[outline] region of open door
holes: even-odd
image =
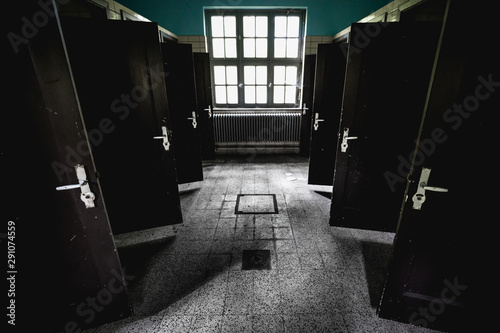
[[[498,60],[500,56],[498,46],[491,42],[497,35],[493,6],[479,5],[472,7],[460,2],[449,1],[449,9],[443,32],[441,47],[437,57],[417,144],[410,160],[412,171],[409,177],[391,260],[379,311],[381,317],[450,332],[481,332],[491,330],[497,310],[492,304],[496,302],[496,277],[487,261],[488,256],[495,253],[492,224],[496,219],[496,203],[493,167],[498,164],[492,145],[498,141],[497,114],[500,107],[500,73]],[[464,47],[464,41],[474,41],[474,47]]]
[[[193,55],[195,72],[196,86],[197,100],[198,108],[197,113],[200,132],[201,158],[204,160],[208,160],[215,159],[215,143],[213,119],[213,108],[211,86],[210,61],[208,53],[194,53]]]
[[[116,250],[90,145],[61,35],[56,18],[51,18],[35,35],[20,43],[4,41],[5,78],[9,83],[6,87],[12,110],[4,114],[1,123],[1,141],[2,187],[5,194],[2,211],[3,234],[8,232],[8,238],[2,238],[0,242],[9,252],[9,264],[7,276],[11,288],[6,292],[8,308],[3,327],[10,332],[30,331],[34,327],[41,332],[74,332],[130,316],[132,311],[127,294],[126,283],[127,276],[122,269]],[[9,7],[9,14],[6,20],[13,19],[6,27],[12,29],[19,26],[19,17],[30,17],[41,12],[36,2],[24,2],[17,8]],[[5,36],[13,31],[3,31]]]
[[[315,54],[305,55],[304,64],[302,96],[302,114],[301,121],[300,144],[300,156],[309,157],[311,141],[311,117],[313,106],[314,83],[315,79],[316,56]]]
[[[335,226],[395,232],[404,186],[401,182],[393,182],[392,172],[402,171],[399,177],[406,178],[407,167],[398,164],[405,153],[412,150],[417,135],[439,35],[440,22],[410,22],[408,23],[356,23],[351,26],[351,32],[339,138],[336,150],[335,173],[332,199],[330,224]]]
[[[321,185],[333,185],[333,168],[335,159],[337,136],[340,118],[346,65],[346,58],[341,44],[319,44],[317,51],[314,90],[314,100],[311,123],[312,127],[311,132],[311,142],[309,163],[308,184]]]
[[[173,135],[172,144],[174,150],[178,183],[181,184],[203,180],[203,175],[200,144],[200,133],[196,95],[192,45],[188,44],[179,44],[172,42],[161,43],[161,47],[163,59],[169,111],[171,119]]]
[[[158,28],[155,23],[127,21],[97,21],[82,19],[63,19],[62,25],[76,86],[104,193],[108,194],[107,206],[114,234],[118,234],[173,224],[182,223],[179,194],[177,184],[171,131],[172,127],[169,117],[161,53],[158,38]]]

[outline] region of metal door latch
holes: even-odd
[[[195,130],[197,127],[197,122],[196,111],[192,111],[192,117],[187,118],[188,120],[192,120],[192,125]]]
[[[423,168],[421,173],[417,190],[416,194],[412,197],[413,205],[413,209],[417,210],[421,210],[422,204],[426,201],[425,191],[441,192],[444,193],[449,191],[445,188],[436,187],[432,186],[427,186],[428,180],[430,175],[431,169],[427,168]]]
[[[355,136],[353,136],[349,137],[349,128],[344,128],[343,131],[343,137],[341,145],[341,152],[347,152],[348,144],[348,140],[354,140],[359,138]]]
[[[86,208],[94,208],[95,204],[94,203],[95,197],[94,193],[91,192],[84,166],[82,165],[76,165],[75,168],[78,180],[78,184],[67,185],[63,186],[56,187],[57,191],[76,189],[81,188],[81,194],[80,198],[85,204]]]
[[[162,126],[162,136],[156,136],[152,138],[155,139],[163,140],[163,144],[165,151],[169,151],[170,149],[170,144],[168,136],[168,131],[166,126]]]
[[[212,118],[212,108],[210,104],[208,107],[209,108],[203,109],[208,112],[208,118]]]
[[[313,126],[315,131],[317,131],[319,127],[319,122],[321,122],[325,120],[323,119],[319,119],[319,113],[315,113],[314,125]]]
[[[303,105],[303,109],[302,114],[305,115],[307,114],[307,112],[309,109],[306,104],[305,102]]]

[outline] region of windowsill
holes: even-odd
[[[298,107],[259,107],[255,108],[249,107],[237,107],[227,108],[219,107],[215,107],[214,106],[213,111],[302,111],[302,108]]]

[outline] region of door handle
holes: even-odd
[[[212,118],[212,108],[210,104],[208,107],[209,108],[203,109],[208,112],[208,118]]]
[[[168,131],[166,126],[162,126],[162,136],[156,136],[152,138],[155,139],[163,140],[163,144],[165,151],[169,151],[170,149],[170,144],[168,136]]]
[[[341,146],[341,152],[347,152],[348,144],[348,140],[354,140],[359,138],[356,136],[349,136],[349,128],[344,128],[343,131],[343,136]]]
[[[307,112],[309,109],[306,104],[305,102],[303,105],[303,109],[302,114],[305,115],[307,114]]]
[[[325,120],[323,119],[319,119],[319,113],[315,113],[314,125],[313,126],[315,131],[317,131],[319,127],[319,122],[321,122]]]
[[[91,208],[95,207],[94,201],[96,196],[91,192],[84,166],[82,165],[76,165],[75,167],[76,175],[77,173],[78,184],[67,185],[63,186],[56,187],[57,192],[58,191],[70,190],[75,189],[81,189],[81,193],[80,198],[85,204],[86,208]]]
[[[421,173],[417,190],[415,194],[412,198],[413,204],[413,209],[417,210],[421,210],[422,205],[426,199],[425,192],[428,191],[445,193],[448,192],[448,189],[439,187],[429,186],[427,185],[431,170],[431,169],[427,168],[423,168]]]
[[[187,119],[192,121],[192,125],[195,130],[197,127],[197,122],[196,111],[192,111],[192,117],[187,118]]]

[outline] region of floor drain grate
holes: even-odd
[[[276,196],[275,194],[238,194],[236,199],[235,214],[278,214],[278,210]]]
[[[270,250],[243,250],[242,263],[242,270],[271,270],[271,265]]]

